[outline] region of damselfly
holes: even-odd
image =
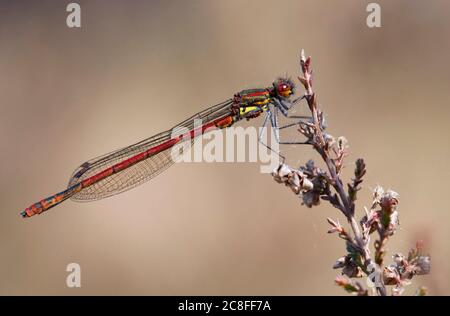
[[[265,127],[270,123],[274,131],[276,141],[281,144],[305,144],[305,142],[289,141],[280,141],[279,130],[294,125],[295,123],[279,127],[278,119],[279,111],[285,116],[300,119],[307,119],[303,116],[290,116],[288,111],[303,98],[302,97],[292,100],[296,87],[290,79],[279,78],[271,86],[267,88],[248,89],[236,93],[234,97],[198,113],[177,125],[173,128],[129,146],[90,160],[79,166],[71,176],[67,189],[42,200],[32,205],[20,213],[24,217],[29,217],[43,212],[59,204],[69,198],[76,201],[90,201],[105,198],[128,190],[149,180],[159,174],[173,164],[174,160],[171,154],[172,147],[188,140],[192,142],[199,136],[212,129],[219,128],[226,128],[244,119],[250,120],[264,114],[263,127]],[[179,129],[188,131],[174,136],[173,131]],[[262,142],[262,129],[258,139],[263,145],[272,150],[269,146]],[[194,126],[194,120],[201,120],[201,126]]]

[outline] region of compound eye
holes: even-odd
[[[289,87],[285,84],[280,84],[278,87],[278,91],[281,92],[288,90]]]
[[[280,83],[282,84],[279,84],[277,89],[279,94],[283,96],[286,96],[290,94],[291,93],[291,89],[290,85],[289,85],[285,83]]]

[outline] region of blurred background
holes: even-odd
[[[343,241],[327,232],[326,216],[346,221],[327,203],[308,210],[291,191],[274,182],[270,175],[260,173],[258,163],[179,163],[148,183],[120,195],[92,203],[67,202],[43,215],[23,221],[18,212],[32,203],[64,189],[74,168],[84,161],[163,131],[202,109],[226,99],[241,89],[268,85],[279,75],[297,76],[300,48],[313,57],[317,97],[328,119],[330,134],[347,136],[352,154],[347,158],[346,176],[351,177],[354,159],[364,156],[369,170],[358,200],[358,211],[371,204],[371,190],[378,184],[399,192],[401,228],[388,244],[388,261],[394,252],[407,253],[417,240],[423,240],[432,258],[432,274],[416,278],[405,294],[412,294],[419,285],[427,286],[431,295],[450,295],[450,211],[446,197],[449,175],[450,55],[450,2],[443,0],[376,1],[381,5],[381,28],[367,28],[367,1],[262,1],[258,0],[176,1],[77,1],[81,6],[81,29],[66,27],[67,1],[48,1],[0,1],[0,294],[83,295],[336,295],[346,294],[332,283],[338,272],[331,268],[337,258],[345,254]],[[82,288],[73,289],[66,287],[66,266],[72,262],[80,263]],[[289,152],[289,163],[296,166],[318,156],[308,147]],[[260,118],[249,123],[261,124]]]

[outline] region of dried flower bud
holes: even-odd
[[[347,276],[351,278],[358,278],[363,276],[363,273],[360,267],[356,266],[353,262],[351,262],[342,269],[342,274]]]
[[[274,177],[277,176],[281,179],[282,179],[288,175],[291,171],[291,168],[288,166],[284,164],[280,164],[272,173],[272,174]]]
[[[383,210],[384,211],[388,213],[393,213],[391,212],[395,211],[396,207],[398,204],[398,193],[395,192],[391,190],[389,190],[381,195],[379,203]]]
[[[391,190],[384,192],[383,187],[377,186],[373,193],[373,198],[372,209],[374,209],[378,206],[380,206],[381,210],[376,211],[379,215],[379,224],[383,230],[383,236],[390,236],[394,234],[397,229],[399,225],[399,221],[397,209],[398,201],[398,193]]]
[[[378,185],[377,185],[374,190],[373,193],[373,204],[379,204],[382,194],[383,196],[384,191],[382,187]]]
[[[301,195],[304,206],[305,205],[310,208],[313,206],[319,205],[320,203],[320,194],[319,194],[313,190],[311,190],[306,192]]]
[[[305,176],[302,179],[301,186],[302,190],[307,191],[312,190],[314,187],[313,183]]]
[[[383,220],[385,235],[387,236],[391,236],[395,233],[398,228],[400,223],[399,220],[398,213],[399,212],[395,211],[390,214],[383,214],[383,216],[384,220]]]
[[[384,284],[389,285],[396,285],[400,283],[401,281],[400,275],[399,274],[396,268],[396,265],[391,265],[386,267],[385,267],[383,271],[383,276]]]
[[[344,256],[337,259],[337,260],[333,266],[333,269],[337,269],[345,267],[346,263],[346,257]]]
[[[337,144],[339,151],[345,151],[343,150],[347,149],[348,145],[348,141],[347,140],[344,136],[339,136],[337,140]]]
[[[309,159],[305,165],[307,170],[311,172],[312,173],[313,173],[315,168],[315,164],[313,160],[311,158],[310,161]]]
[[[295,170],[285,164],[281,164],[280,166],[275,169],[272,173],[273,178],[279,183],[283,183],[287,186],[289,186],[294,193],[298,194],[303,191],[308,191],[313,189],[313,184],[301,170]]]
[[[332,135],[325,133],[323,133],[324,140],[326,144],[327,148],[329,148],[334,145],[336,141],[335,139]]]
[[[302,65],[306,59],[304,49],[301,49],[300,55],[300,59]]]
[[[357,178],[361,178],[365,175],[366,171],[366,166],[364,160],[365,159],[360,158],[356,160],[355,165],[355,177]]]
[[[293,172],[289,174],[287,182],[289,183],[287,183],[296,195],[297,194],[300,192],[300,177],[298,173],[294,172]]]
[[[401,254],[402,253],[398,253],[393,255],[394,262],[398,265],[403,265],[401,266],[405,265],[405,261],[407,263],[406,257]]]
[[[419,256],[414,264],[415,266],[415,274],[420,275],[422,275],[429,274],[431,269],[431,261],[430,256]]]
[[[356,253],[353,253],[338,259],[333,266],[334,269],[342,268],[342,274],[352,278],[362,277],[363,276],[363,272],[356,262],[355,261],[355,257]],[[346,244],[349,244],[348,240]]]

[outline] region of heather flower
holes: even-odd
[[[430,256],[419,256],[414,263],[415,267],[415,274],[420,275],[425,275],[430,273],[431,267],[431,260]]]
[[[289,186],[294,193],[298,194],[303,191],[308,191],[313,189],[313,184],[301,170],[295,170],[284,164],[282,164],[272,172],[273,179],[279,183],[283,183],[287,186]]]

